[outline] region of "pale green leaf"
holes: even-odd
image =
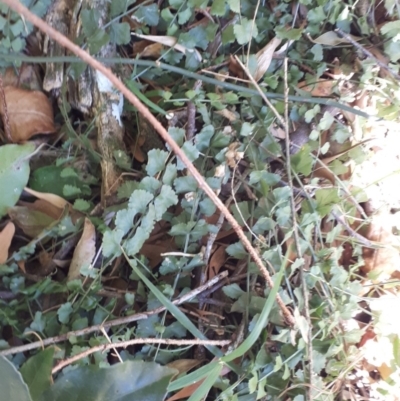
[[[241,242],[237,242],[235,243],[230,245],[226,248],[226,252],[231,256],[237,259],[241,259],[245,258],[248,254],[247,250],[246,250]]]
[[[234,32],[237,42],[241,45],[243,45],[249,43],[251,39],[257,37],[258,33],[258,30],[256,25],[253,21],[248,19],[245,17],[243,17],[240,22],[240,24],[238,24],[234,25]]]
[[[146,24],[150,26],[157,26],[159,21],[159,14],[158,5],[156,4],[150,4],[152,5],[143,6],[141,5],[138,10],[134,13],[134,15],[140,22],[144,22]]]
[[[57,315],[60,322],[64,324],[66,324],[69,322],[70,316],[73,311],[72,305],[71,302],[67,302],[67,303],[62,304],[57,311]]]
[[[123,231],[116,229],[118,230],[106,231],[103,236],[102,247],[103,255],[106,257],[117,257],[121,255],[121,251],[120,246],[124,233]]]
[[[153,149],[148,152],[148,161],[146,167],[146,172],[147,172],[149,176],[153,176],[160,172],[162,170],[163,170],[167,161],[168,156],[168,152],[158,149]]]
[[[168,209],[170,207],[177,204],[178,202],[178,198],[176,194],[173,190],[169,185],[163,185],[161,189],[160,193],[155,200],[154,204],[156,213],[156,220],[159,221],[162,217],[162,216]]]
[[[33,401],[30,395],[28,388],[21,375],[10,361],[4,357],[0,355],[0,370],[1,374],[0,378],[1,398],[5,401],[17,400],[20,401]]]
[[[29,167],[29,156],[34,150],[34,146],[31,142],[23,145],[16,145],[12,144],[8,145],[4,145],[0,147],[0,218],[6,214],[8,209],[16,204],[20,196],[23,189],[27,184],[29,177],[30,170]]]

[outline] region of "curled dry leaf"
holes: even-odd
[[[0,233],[0,264],[5,264],[8,258],[8,253],[11,242],[15,232],[15,226],[12,222],[8,222],[6,226],[4,228]]]
[[[274,37],[270,42],[259,51],[258,51],[256,55],[257,63],[257,68],[254,74],[255,81],[259,81],[264,75],[271,63],[276,48],[280,45],[282,40],[276,37]]]
[[[25,191],[31,195],[32,195],[39,199],[46,201],[52,205],[60,209],[64,209],[67,204],[68,206],[68,202],[64,199],[57,195],[49,193],[42,193],[31,189],[25,186],[24,191]]]
[[[321,35],[315,39],[309,38],[313,43],[324,45],[332,46],[336,46],[342,43],[348,43],[348,41],[344,38],[339,37],[334,31],[328,31]],[[362,38],[353,35],[349,35],[351,36],[353,40],[358,41],[362,39]]]
[[[12,142],[17,143],[27,142],[33,135],[40,134],[49,134],[55,132],[53,112],[50,102],[44,93],[39,91],[31,91],[11,86],[7,86],[4,90],[6,105],[6,111],[3,102],[0,102],[0,113],[3,119],[7,119],[10,127]]]
[[[96,235],[95,228],[91,221],[87,218],[85,218],[85,221],[82,235],[75,249],[68,273],[68,281],[76,279],[80,277],[80,269],[84,266],[92,263],[94,257],[96,253],[96,249],[95,245],[96,239]]]

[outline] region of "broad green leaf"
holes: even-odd
[[[186,176],[182,177],[179,177],[174,180],[174,186],[176,193],[180,194],[181,193],[195,192],[196,191],[198,187],[197,182],[193,176]]]
[[[110,230],[105,232],[103,236],[102,246],[103,254],[106,257],[112,257],[110,256],[116,257],[120,256],[121,252],[120,247],[121,242],[124,235],[124,232],[121,230],[115,229],[117,230]]]
[[[139,21],[151,26],[157,26],[157,25],[159,21],[159,14],[158,5],[156,4],[150,4],[152,5],[144,6],[140,6],[138,10],[134,13],[134,16],[139,19]]]
[[[225,5],[225,0],[215,0],[212,2],[211,11],[211,15],[219,16],[223,16],[225,13],[226,8]]]
[[[135,3],[137,1],[135,0],[113,0],[112,2],[111,0],[110,11],[110,17],[112,18],[117,16],[125,12],[130,5]]]
[[[227,0],[227,2],[232,12],[239,14],[240,12],[240,0]]]
[[[0,151],[0,218],[7,214],[8,208],[13,207],[18,201],[23,189],[27,184],[29,177],[30,170],[29,165],[29,156],[34,150],[34,145],[30,143],[22,145],[15,145],[13,144],[1,146]]]
[[[177,204],[178,202],[178,198],[172,188],[168,185],[163,185],[161,189],[160,193],[155,200],[154,204],[156,213],[156,220],[159,221],[162,217],[162,216],[168,209],[170,207]]]
[[[254,129],[254,124],[251,124],[247,122],[244,122],[242,125],[240,132],[240,136],[246,137],[252,134]]]
[[[151,232],[147,231],[141,227],[138,227],[135,232],[134,236],[125,242],[124,247],[125,250],[128,255],[129,256],[133,256],[137,254],[140,250],[142,247],[144,243],[150,236]]]
[[[247,250],[246,250],[241,242],[237,242],[235,243],[230,245],[226,248],[226,252],[231,256],[237,259],[241,259],[245,258],[248,254]]]
[[[258,30],[256,24],[251,20],[249,20],[245,17],[243,17],[240,22],[240,24],[238,24],[234,25],[234,33],[238,44],[243,45],[249,43],[251,39],[257,37],[258,33]]]
[[[65,302],[67,303],[62,304],[58,310],[57,311],[58,318],[61,323],[66,324],[69,322],[70,316],[73,311],[72,304],[69,302]]]
[[[130,28],[128,23],[124,22],[122,23],[115,23],[111,25],[110,35],[110,39],[112,43],[114,43],[118,45],[125,45],[129,43],[131,39]]]
[[[43,392],[47,390],[51,385],[53,381],[51,372],[53,367],[53,363],[54,347],[50,347],[29,358],[23,365],[20,370],[20,372],[25,382],[28,386],[33,401],[39,400],[39,398]]]
[[[141,189],[137,190],[135,190],[131,195],[128,203],[129,209],[133,211],[134,213],[133,217],[135,217],[135,215],[139,213],[143,213],[147,210],[148,204],[152,201],[154,197],[152,193],[146,191]]]
[[[115,221],[116,229],[121,231],[125,236],[128,232],[133,226],[133,220],[136,214],[136,211],[131,209],[123,209],[119,211],[118,211],[116,215]]]
[[[76,401],[91,400],[106,401],[110,400],[117,401],[161,401],[165,398],[167,391],[167,387],[172,377],[177,374],[177,370],[168,367],[164,367],[154,362],[146,362],[129,360],[106,368],[100,368],[92,366],[79,367],[69,371],[60,376],[55,383],[43,396],[39,401]]]
[[[292,29],[288,30],[284,27],[277,27],[275,30],[276,36],[280,39],[298,40],[300,39],[303,32],[303,29],[300,28],[296,29]]]
[[[222,289],[225,295],[232,299],[237,299],[242,295],[246,293],[240,288],[238,284],[234,283],[223,287]]]
[[[299,152],[291,157],[291,166],[296,173],[305,175],[306,176],[310,175],[311,173],[313,163],[313,159],[311,153],[311,151],[309,145],[306,145],[301,148]]]
[[[17,400],[20,401],[33,401],[30,395],[28,387],[26,383],[24,382],[22,377],[15,367],[9,360],[2,356],[0,356],[0,373],[1,371],[0,379],[1,399],[5,401]]]
[[[189,141],[185,142],[181,149],[189,159],[192,162],[196,160],[199,156],[199,152],[195,145]],[[177,169],[180,170],[187,168],[179,158],[177,160]]]
[[[153,149],[148,152],[148,161],[146,167],[146,172],[147,172],[149,176],[153,176],[160,172],[162,170],[163,170],[166,164],[168,156],[168,152],[158,149]]]

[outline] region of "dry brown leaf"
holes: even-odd
[[[6,102],[7,112],[5,112],[3,102],[0,102],[0,113],[4,121],[6,118],[10,127],[12,143],[20,143],[29,140],[34,134],[49,134],[55,132],[52,107],[48,99],[44,93],[39,91],[30,91],[11,86],[4,88],[4,93]]]
[[[184,46],[181,44],[177,43],[178,41],[176,37],[170,36],[146,35],[136,34],[134,35],[144,40],[150,41],[156,43],[169,47],[170,47],[184,54],[188,53],[192,53],[194,52],[198,61],[202,61],[202,57],[198,50],[194,49],[189,49]]]
[[[226,247],[227,246],[219,246],[215,252],[212,255],[209,262],[208,269],[209,269],[208,274],[208,279],[212,279],[214,276],[218,274],[221,268],[224,264],[227,258],[227,255],[225,251]]]
[[[57,195],[49,193],[42,193],[31,189],[25,186],[24,190],[28,193],[34,196],[39,199],[46,201],[51,204],[60,209],[64,209],[67,204],[68,206],[68,202],[64,199]]]
[[[68,281],[76,279],[80,277],[80,269],[86,265],[91,264],[96,253],[96,233],[95,228],[92,222],[87,218],[85,218],[85,221],[82,235],[75,249],[68,273]]]
[[[32,203],[21,201],[17,202],[19,206],[26,206],[32,209],[43,213],[49,216],[55,220],[57,220],[61,217],[63,213],[62,209],[56,207],[48,202],[44,200],[39,199]]]
[[[9,248],[15,232],[15,226],[10,220],[4,228],[0,233],[0,264],[3,264],[7,262]]]
[[[257,63],[257,68],[254,74],[253,78],[258,81],[262,78],[269,67],[271,63],[276,48],[280,45],[282,40],[276,37],[274,37],[270,42],[259,51],[258,51],[256,55]]]
[[[333,91],[333,89],[337,84],[338,83],[334,80],[322,79],[317,82],[312,84],[308,84],[306,81],[299,82],[298,87],[300,89],[310,93],[312,96],[323,97],[331,96]]]
[[[181,360],[176,360],[171,362],[167,364],[168,367],[173,368],[178,370],[179,374],[185,373],[197,366],[202,362],[201,360],[193,359],[179,359]]]
[[[18,71],[13,67],[7,68],[4,74],[3,79],[3,87],[11,86],[18,87],[23,87],[30,90],[41,90],[41,84],[39,78],[39,66],[37,65],[22,64]]]
[[[161,56],[161,52],[164,48],[164,46],[162,44],[158,43],[154,43],[149,45],[140,53],[141,57],[148,58],[157,58]]]
[[[29,204],[24,206],[14,206],[8,210],[8,215],[18,227],[22,229],[25,234],[31,238],[35,238],[37,236],[46,228],[56,220],[44,213],[36,210],[32,204]]]

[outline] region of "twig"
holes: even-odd
[[[296,252],[298,258],[302,258],[302,253],[300,245],[300,241],[296,217],[297,216],[294,195],[292,176],[292,172],[290,160],[291,153],[289,148],[291,147],[289,133],[289,106],[288,99],[289,89],[287,79],[288,60],[285,56],[284,63],[284,91],[285,97],[284,101],[285,107],[285,137],[286,163],[286,168],[288,179],[288,183],[290,190],[290,203],[293,227],[293,236],[295,244]],[[301,284],[302,284],[302,292],[304,304],[303,313],[308,325],[306,346],[307,348],[309,383],[310,387],[307,387],[307,400],[312,401],[313,375],[312,343],[312,327],[309,308],[307,285],[305,278],[303,262],[299,268]]]
[[[81,353],[77,354],[72,357],[62,361],[53,368],[52,374],[54,374],[66,366],[71,364],[96,352],[103,351],[103,352],[110,349],[121,348],[125,348],[132,345],[145,344],[161,344],[182,346],[191,345],[204,345],[225,346],[230,344],[232,342],[229,340],[203,340],[195,339],[191,340],[171,339],[142,338],[141,338],[121,342],[105,344],[93,347]]]
[[[390,75],[398,80],[400,80],[400,75],[392,70],[384,63],[377,59],[373,54],[358,43],[349,35],[341,30],[342,29],[338,28],[334,30],[339,36],[345,39],[359,50],[367,57],[371,59],[381,68],[388,72]]]
[[[12,142],[12,138],[9,120],[7,105],[4,88],[3,83],[3,78],[1,73],[0,75],[0,88],[2,105],[3,113],[3,120],[4,130],[6,138],[9,142]]]
[[[166,310],[165,306],[161,306],[153,310],[107,321],[101,324],[91,326],[84,329],[69,332],[65,334],[53,337],[21,346],[16,347],[1,351],[0,350],[0,355],[5,356],[27,351],[68,340],[72,336],[76,337],[99,331],[103,328],[106,329],[119,325],[126,324],[145,319],[149,317],[157,314]],[[228,276],[228,272],[224,271],[214,277],[202,286],[198,287],[172,302],[175,305],[179,305],[188,301],[197,296],[204,291],[210,288]]]
[[[153,116],[149,110],[121,81],[112,71],[96,60],[88,53],[73,43],[66,37],[51,27],[44,21],[32,13],[17,0],[2,0],[2,3],[6,4],[13,10],[18,13],[50,37],[75,54],[92,67],[104,75],[128,100],[151,124],[177,156],[181,160],[198,183],[199,187],[206,193],[228,221],[251,256],[261,273],[270,288],[273,288],[275,284],[260,257],[241,227],[230,212],[206,182],[204,178],[159,121]],[[277,294],[276,299],[280,309],[288,325],[294,326],[295,322],[293,316],[280,297]]]

